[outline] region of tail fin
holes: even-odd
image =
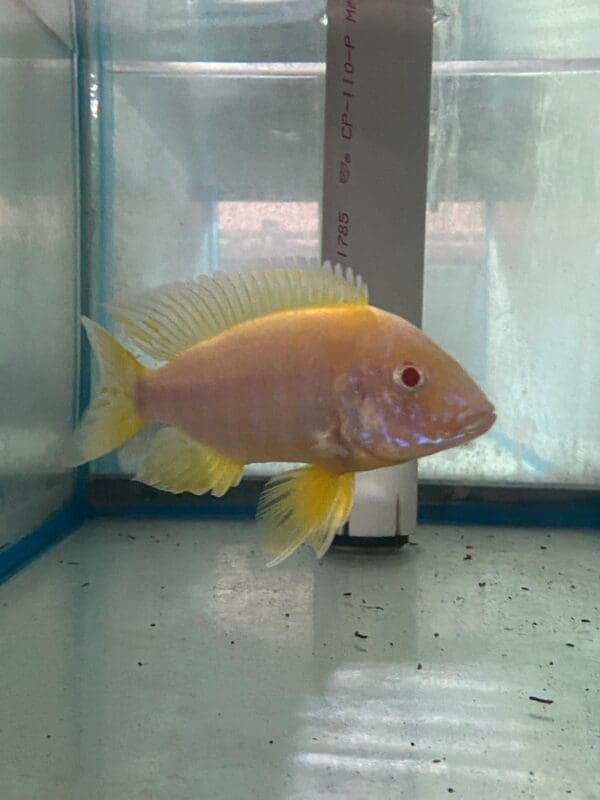
[[[82,323],[100,367],[100,380],[99,385],[73,437],[68,458],[71,465],[75,466],[98,458],[118,447],[142,428],[146,422],[134,407],[134,393],[136,381],[146,370],[121,344],[99,325],[86,317],[82,317]]]
[[[289,556],[304,542],[311,546],[319,559],[325,554],[337,532],[345,523],[349,517],[353,501],[354,477],[353,473],[335,474],[313,465],[286,472],[273,478],[267,485],[259,501],[257,516],[264,526],[262,534],[262,550],[269,560],[267,566],[274,566]]]

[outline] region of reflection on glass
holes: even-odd
[[[77,254],[76,160],[73,97],[73,73],[68,44],[60,36],[69,30],[69,3],[55,3],[44,17],[32,13],[25,3],[3,4],[0,32],[0,103],[2,110],[0,134],[0,548],[17,541],[62,505],[69,495],[72,481],[60,460],[61,445],[71,427],[76,376],[75,321]]]
[[[595,0],[572,4],[505,0],[482,11],[469,0],[440,0],[436,5],[434,80],[432,90],[424,324],[426,331],[463,362],[498,407],[498,422],[491,434],[463,449],[437,455],[421,462],[421,478],[445,480],[595,485],[600,477],[598,395],[600,388],[599,362],[585,354],[597,352],[600,344],[597,224],[600,208],[600,160],[596,158],[600,107],[589,100],[600,92],[600,68],[596,69],[599,7]],[[325,37],[322,3],[301,2],[286,4],[287,24],[271,16],[277,4],[223,5],[171,2],[165,3],[106,3],[104,21],[112,46],[107,63],[114,99],[105,122],[114,171],[106,176],[113,195],[109,218],[113,242],[97,302],[130,290],[217,269],[234,269],[243,259],[319,254]]]

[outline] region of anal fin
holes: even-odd
[[[352,473],[336,474],[315,466],[308,466],[281,474],[271,479],[260,498],[257,517],[263,523],[262,548],[270,567],[278,564],[290,555],[303,543],[309,544],[315,551],[318,557],[322,557],[329,547],[336,533],[345,523],[349,517],[353,501],[354,479]]]
[[[138,481],[175,494],[186,492],[201,495],[210,491],[215,497],[221,497],[233,486],[238,485],[242,477],[244,464],[197,442],[176,428],[170,427],[160,431],[153,440],[141,469],[135,477]]]

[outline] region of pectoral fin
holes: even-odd
[[[278,564],[290,555],[304,542],[308,543],[320,558],[327,551],[336,533],[347,521],[352,507],[354,481],[352,473],[334,474],[316,466],[309,466],[287,472],[272,479],[267,485],[260,499],[257,516],[264,526],[262,534],[262,547],[270,567]]]
[[[199,495],[210,491],[214,496],[220,497],[241,481],[244,464],[237,461],[197,442],[176,428],[165,428],[158,433],[154,439],[140,471],[136,476],[136,480],[172,493],[188,492]]]

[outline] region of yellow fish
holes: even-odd
[[[369,305],[367,289],[360,277],[325,264],[323,268],[273,268],[235,274],[217,274],[152,290],[135,303],[110,306],[111,314],[135,348],[164,366],[149,370],[93,320],[82,318],[101,372],[98,388],[74,436],[75,464],[93,460],[120,446],[147,423],[158,421],[167,425],[153,439],[137,480],[167,491],[221,496],[241,481],[244,464],[261,462],[300,462],[308,465],[276,476],[267,485],[259,502],[258,517],[263,523],[263,549],[270,565],[277,564],[306,542],[322,557],[350,514],[353,500],[353,473],[403,463],[468,441],[489,430],[495,419],[493,406],[461,366],[417,328],[402,318]]]

